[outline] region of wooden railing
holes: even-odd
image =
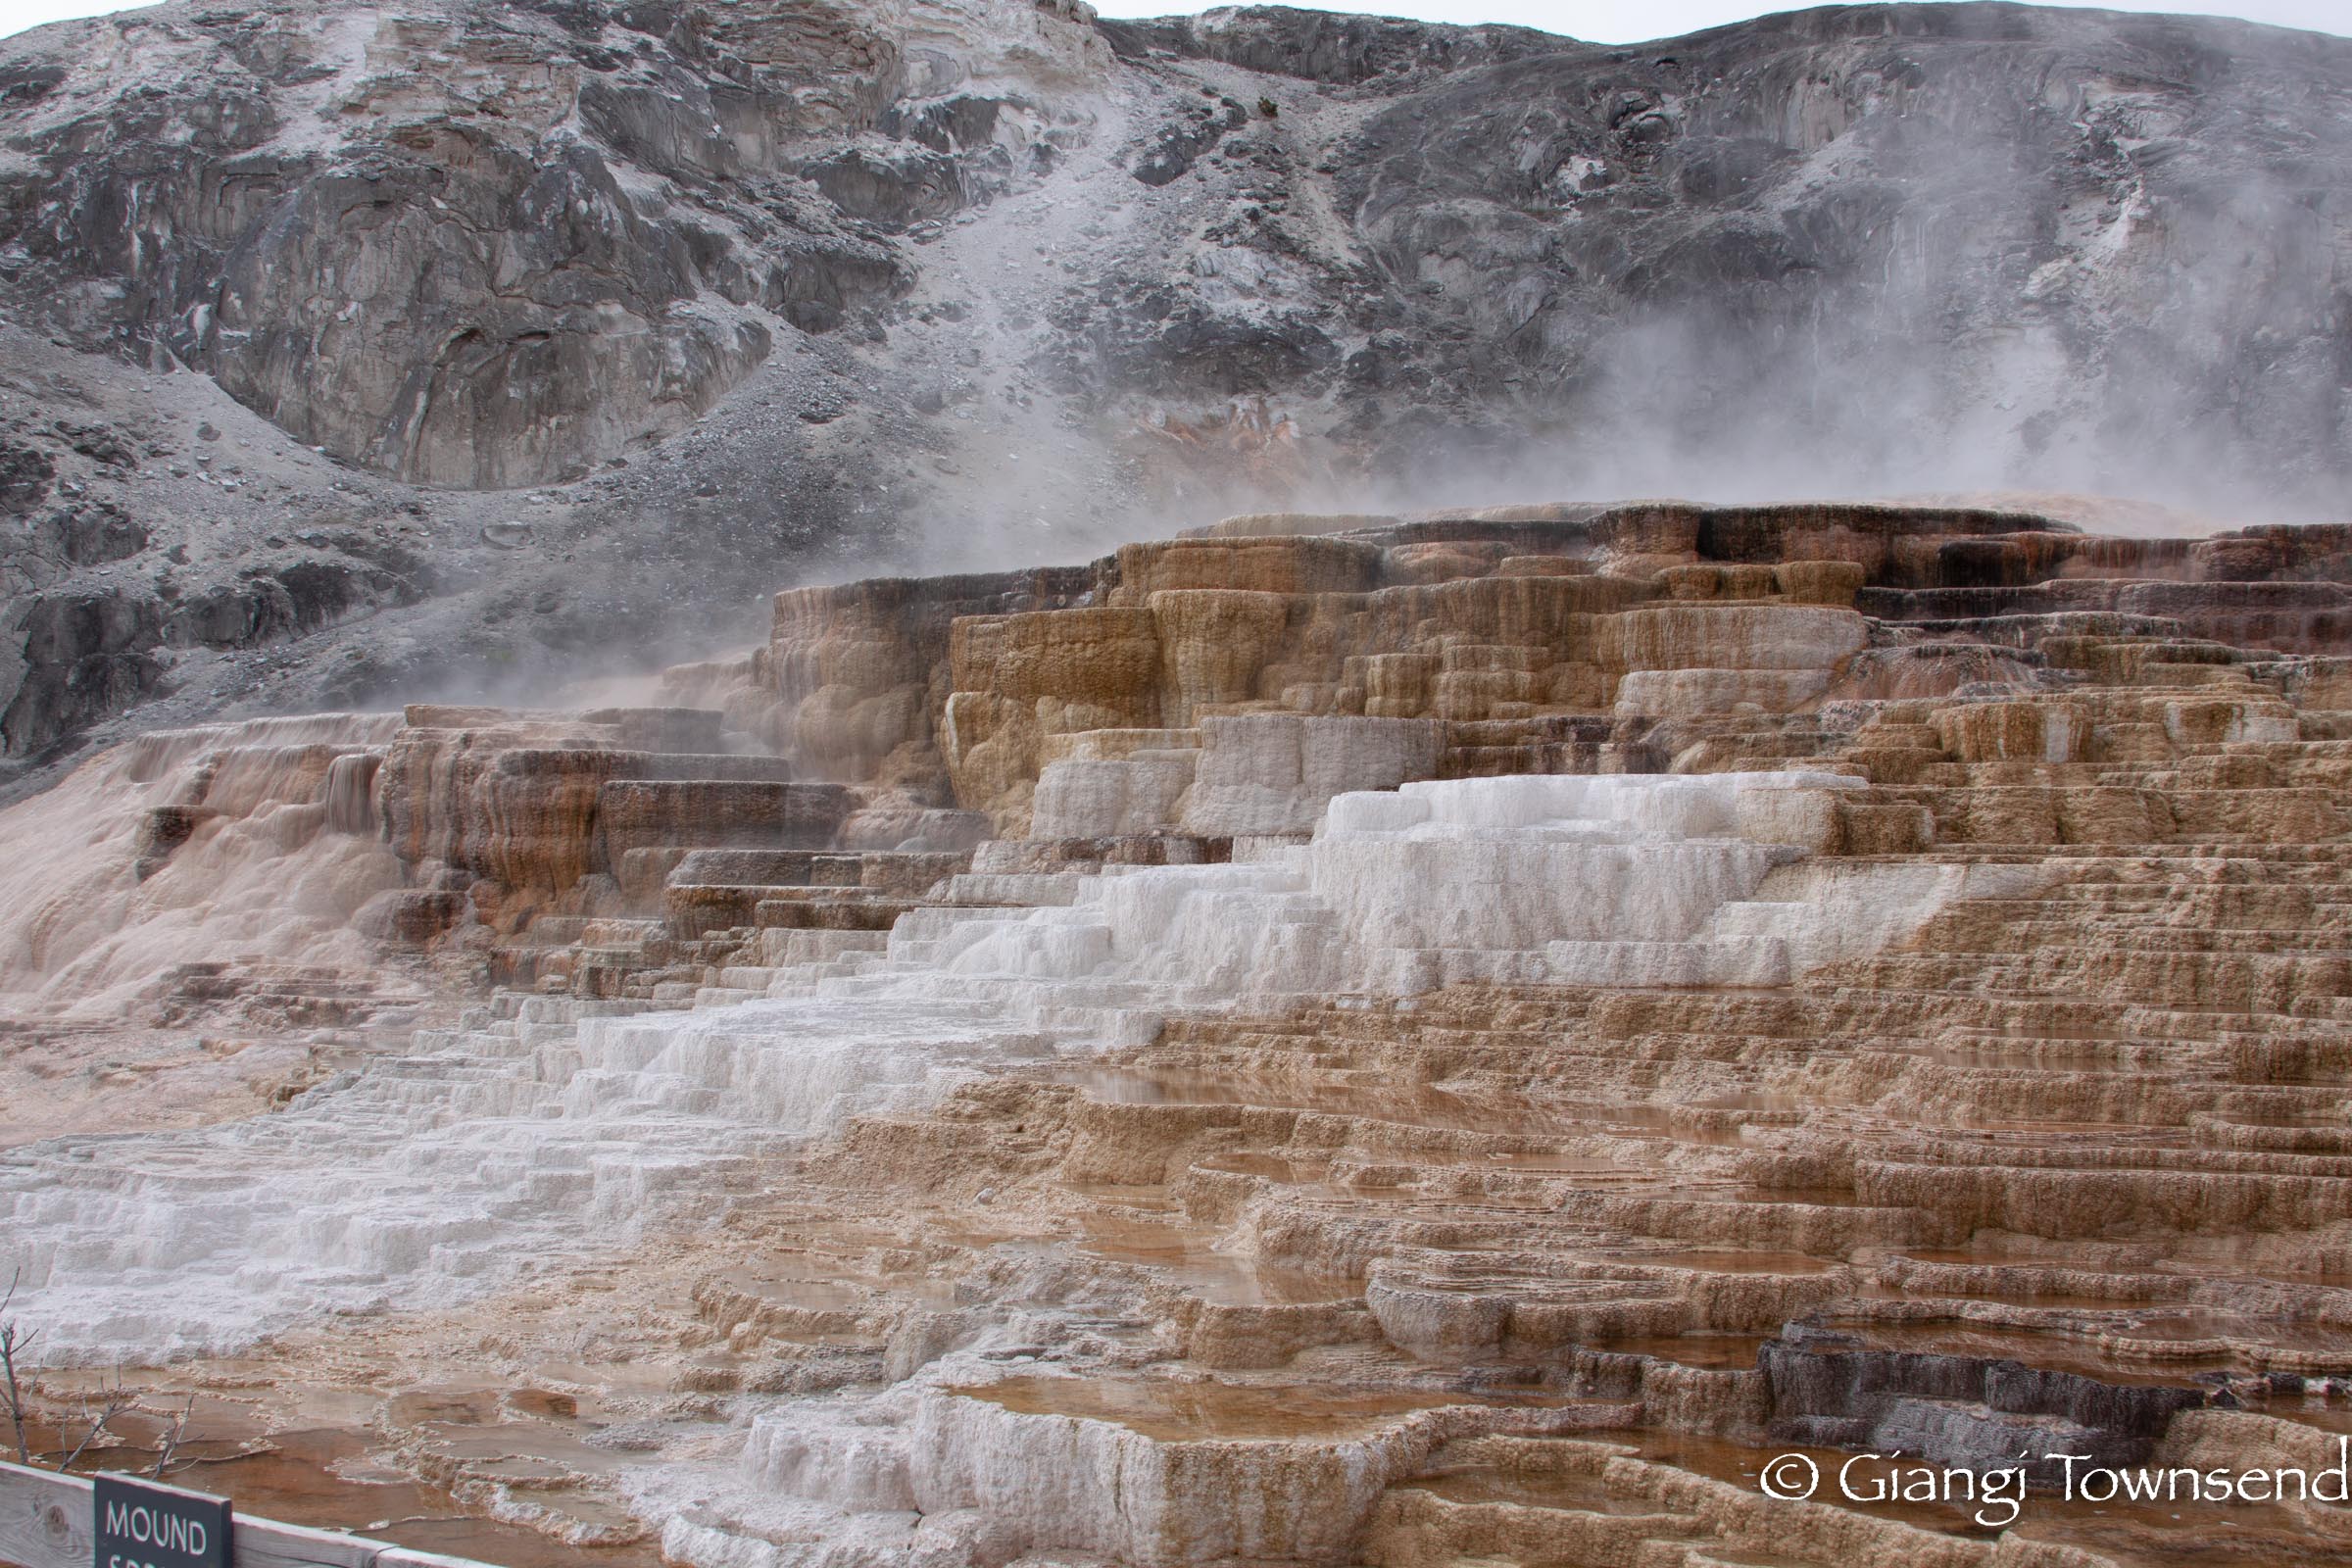
[[[93,1568],[91,1481],[85,1476],[0,1462],[0,1563],[19,1568]],[[232,1568],[488,1568],[487,1564],[338,1533],[236,1515],[232,1527]]]

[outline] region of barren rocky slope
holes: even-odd
[[[1453,29],[1268,10],[1111,24],[1063,0],[284,4],[227,9],[187,2],[43,29],[0,44],[0,733],[12,771],[57,758],[131,707],[151,722],[421,694],[494,696],[751,638],[759,593],[845,559],[948,566],[1086,553],[1242,497],[1404,498],[1485,485],[1600,494],[2069,485],[2161,495],[2254,517],[2334,512],[2346,475],[2346,152],[2352,45],[2245,24],[1991,5],[1835,7],[1624,50],[1504,28]]]
[[[2191,1469],[2331,1465],[2352,1419],[2351,959],[2352,538],[2340,524],[2141,541],[1965,508],[1642,506],[1461,509],[1409,516],[1250,514],[1079,565],[787,590],[752,655],[669,670],[662,706],[526,711],[433,705],[149,734],[0,815],[0,836],[43,853],[0,862],[1,1101],[44,1107],[0,1160],[0,1236],[24,1255],[24,1321],[44,1331],[40,1443],[112,1365],[139,1395],[108,1460],[137,1459],[183,1406],[208,1485],[505,1562],[762,1564],[1641,1563],[1662,1568],[2332,1563],[2352,1537],[2343,1506],[2065,1498],[2057,1454]],[[2019,1517],[1968,1502],[1864,1500],[1761,1496],[1763,1461],[1793,1449],[1831,1473],[1865,1451],[1978,1472],[2029,1461]],[[95,1106],[113,1137],[39,1137]]]

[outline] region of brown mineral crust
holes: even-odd
[[[958,616],[1016,611],[1041,611],[1077,603],[1097,588],[1098,572],[1082,566],[921,579],[876,579],[835,587],[793,589],[777,595],[770,642],[757,675],[764,680],[778,707],[758,733],[797,757],[816,778],[863,779],[900,744],[929,737],[933,714],[946,693],[934,692],[935,674],[947,656],[951,627]]]
[[[2145,683],[2138,670],[2171,662],[2171,682],[2236,679],[2243,645],[2301,655],[2343,644],[2345,547],[2345,529],[2253,529],[2205,541],[2096,536],[2022,512],[1836,504],[1719,508],[1661,502],[1606,507],[1556,505],[1397,518],[1248,517],[1187,538],[1130,546],[1089,566],[796,589],[777,596],[773,640],[747,660],[679,671],[671,684],[713,708],[507,716],[485,710],[416,709],[376,783],[392,841],[407,861],[457,866],[541,907],[599,908],[587,878],[614,878],[624,905],[648,908],[666,861],[698,843],[968,845],[972,822],[1025,832],[1046,771],[1061,768],[1053,820],[1114,780],[1165,777],[1122,810],[1176,825],[1204,717],[1279,712],[1438,721],[1449,726],[1434,773],[1453,777],[1559,767],[1729,766],[1740,756],[1784,761],[1822,753],[1821,706],[2024,690],[2061,715],[2057,740],[2013,737],[1988,755],[1960,742],[1962,760],[1999,760],[2039,743],[2047,760],[2125,760],[2148,725],[2230,738],[2250,710],[2169,699],[2135,716],[2076,714],[2066,682]],[[1857,834],[1912,845],[1917,809],[1956,836],[2027,833],[2055,807],[2016,796],[1942,806],[1931,799],[1855,803]],[[816,799],[719,752],[722,723],[745,744],[786,752],[796,776],[862,785],[867,794],[830,826],[790,804]],[[2155,819],[2107,796],[2070,808],[2071,832],[2131,834]],[[1934,784],[1930,755],[1876,747],[1873,777],[1886,786]],[[2275,685],[2337,678],[2290,660],[2267,677]],[[1116,810],[1078,837],[1125,833]],[[1738,714],[1791,715],[1768,732]],[[1963,706],[1951,723],[1995,723]],[[759,824],[772,808],[781,839]]]
[[[405,733],[391,747],[377,782],[389,841],[403,859],[413,863],[438,862],[503,882],[512,888],[558,895],[594,869],[592,825],[599,789],[626,767],[626,755],[608,748],[560,748],[529,744],[544,737],[472,731]]]
[[[1215,589],[1296,595],[1365,592],[1381,584],[1387,565],[1387,553],[1378,546],[1349,539],[1305,535],[1292,538],[1237,540],[1184,539],[1123,546],[1116,557],[1117,585],[1110,595],[1113,604],[1145,604],[1156,593],[1185,589]]]
[[[699,846],[814,850],[830,845],[856,802],[845,786],[699,778],[680,780],[620,779],[601,786],[595,807],[603,853],[598,864],[609,865],[630,850],[676,843]]]
[[[2312,581],[2219,582],[2218,576],[2308,577],[2345,560],[2341,529],[2314,541],[2252,530],[2240,541],[2132,540],[2091,535],[2024,513],[1843,505],[1722,508],[1648,502],[1612,508],[1541,507],[1410,519],[1245,518],[1195,537],[1130,546],[1086,569],[915,582],[896,579],[779,596],[776,639],[763,656],[780,702],[773,720],[754,720],[829,777],[872,778],[889,756],[901,780],[936,779],[962,806],[1018,828],[1054,737],[1102,729],[1190,726],[1201,713],[1264,709],[1474,721],[1625,710],[1669,715],[1754,704],[1785,710],[1832,693],[1865,644],[1900,647],[1915,622],[1947,641],[2030,637],[2034,616],[2104,617],[2116,629],[2162,628],[2301,652],[2338,640],[2341,589]],[[1939,683],[1921,674],[1860,678],[1843,689],[1874,693]],[[1649,679],[1622,690],[1627,673],[1718,671]]]
[[[1041,1375],[919,1390],[927,1442],[1021,1443],[1042,1419],[1169,1480],[1133,1523],[1173,1562],[1226,1540],[1235,1489],[1307,1487],[1337,1428],[1362,1444],[1330,1528],[1283,1540],[1306,1560],[1437,1565],[1480,1555],[1553,1560],[2163,1563],[2181,1537],[2163,1514],[2049,1505],[1991,1546],[1964,1508],[1773,1504],[1754,1491],[1759,1464],[1794,1446],[1832,1470],[1865,1449],[1967,1469],[2061,1449],[2132,1465],[2319,1453],[2352,1380],[2352,1151],[2340,1124],[2351,1041],[2352,658],[2337,619],[2342,531],[2149,542],[2084,536],[2014,513],[1655,506],[1399,521],[1263,519],[1067,571],[803,590],[782,597],[774,645],[679,681],[708,710],[589,717],[417,710],[385,746],[373,793],[412,882],[384,928],[421,946],[487,920],[501,1018],[564,1019],[817,993],[915,963],[943,922],[1070,905],[1092,871],[1247,862],[1303,840],[1338,792],[1520,773],[1810,770],[1855,781],[1784,803],[1806,851],[1749,907],[1768,932],[1820,908],[1867,925],[1877,877],[1955,889],[1912,929],[1756,983],[1458,984],[1253,1009],[1172,1010],[1152,1030],[1090,1035],[1087,1054],[996,1061],[917,1108],[858,1114],[735,1215],[794,1276],[754,1286],[736,1234],[680,1245],[631,1289],[660,1332],[641,1347],[684,1390],[854,1391],[907,1379],[1017,1310]],[[2250,1561],[2327,1561],[2340,1544],[2328,1517],[2288,1513],[2217,1525]],[[242,775],[328,794],[333,747],[215,766],[203,804],[243,800]],[[976,1475],[963,1507],[1034,1520]],[[811,755],[757,756],[760,735],[805,737]],[[540,1354],[570,1356],[578,1329],[550,1326]],[[1074,1523],[1038,1549],[1101,1546]],[[247,981],[185,973],[182,992]]]
[[[403,860],[420,868],[447,866],[496,888],[501,920],[521,919],[533,908],[578,906],[588,878],[619,875],[626,858],[642,850],[706,843],[823,847],[856,803],[843,790],[791,784],[792,764],[775,757],[720,753],[719,715],[709,711],[609,709],[572,716],[416,707],[386,754],[372,784],[386,838]]]

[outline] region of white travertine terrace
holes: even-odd
[[[1115,869],[1079,879],[1067,907],[916,910],[903,917],[886,954],[784,972],[771,999],[689,1013],[542,1022],[533,1018],[420,1036],[415,1054],[373,1064],[269,1119],[120,1143],[36,1148],[0,1164],[7,1227],[28,1256],[24,1309],[59,1348],[91,1357],[231,1351],[275,1329],[331,1312],[449,1304],[564,1256],[603,1251],[728,1202],[729,1173],[860,1111],[917,1103],[986,1064],[1150,1036],[1166,1013],[1274,1004],[1345,991],[1396,996],[1454,982],[1671,975],[1680,983],[1785,980],[1790,963],[1854,948],[1852,906],[1886,905],[1866,936],[1880,943],[1926,918],[1960,881],[1889,872],[1886,882],[1789,883],[1841,775],[1789,772],[1688,777],[1535,777],[1429,783],[1337,797],[1312,841],[1243,864]]]
[[[1836,887],[1807,880],[1793,869],[1835,830],[1834,799],[1862,783],[1842,774],[1793,771],[1683,777],[1564,775],[1408,783],[1396,791],[1337,795],[1310,842],[1231,865],[1136,868],[1086,879],[1066,908],[966,916],[953,910],[924,911],[903,926],[891,952],[972,977],[1152,988],[1178,1005],[1207,1005],[1222,998],[1255,1004],[1338,992],[1406,994],[1454,983],[1783,984],[1795,966],[1855,955],[1917,925],[1968,881],[1955,867],[1925,878],[1910,868],[1848,867]],[[1102,771],[1152,768],[1149,761],[1088,764]]]

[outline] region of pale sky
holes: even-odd
[[[1756,4],[1754,0],[1291,0],[1307,9],[1367,12],[1453,23],[1510,23],[1595,42],[1629,42],[1675,35],[1797,6]],[[2213,0],[2209,3],[2131,3],[2119,0],[2108,9],[2149,12],[2185,12],[2236,17],[2280,25],[2352,35],[2352,0]],[[97,0],[0,0],[0,36],[48,22],[122,9]],[[1208,6],[1189,0],[1098,0],[1097,10],[1108,17],[1139,17],[1201,11]],[[2084,0],[2054,0],[2061,4],[2082,4]]]
[[[1632,42],[1678,35],[1766,14],[1806,8],[1807,0],[1777,4],[1745,0],[1288,0],[1302,9],[1359,12],[1460,24],[1496,23],[1520,24],[1593,42]],[[2279,25],[2352,35],[2352,0],[2186,0],[2182,3],[2134,3],[2131,0],[2107,0],[2104,10],[2229,16]],[[1105,17],[1128,18],[1198,12],[1210,7],[1179,0],[1095,0],[1097,10]],[[2082,5],[2086,0],[2052,0],[2058,4]],[[0,0],[1,9],[15,0]]]

